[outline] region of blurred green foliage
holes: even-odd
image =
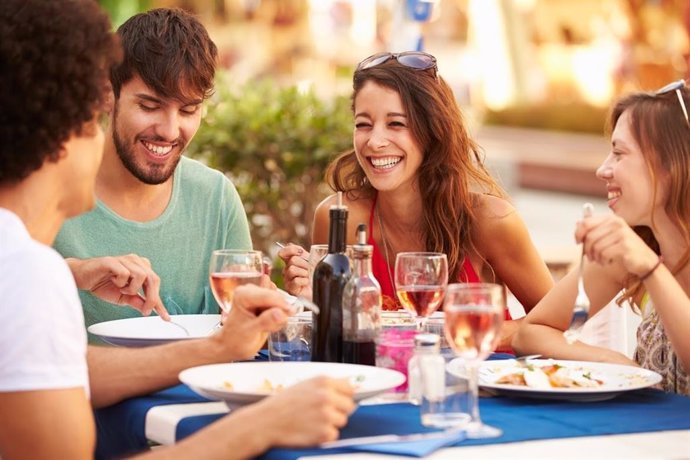
[[[484,113],[483,122],[490,125],[499,125],[551,130],[567,131],[600,134],[604,132],[605,122],[609,109],[575,102],[564,103],[550,102],[549,104],[511,107],[500,111],[488,111]]]
[[[188,154],[229,175],[235,184],[242,199],[249,219],[254,247],[268,254],[275,252],[274,241],[291,242],[308,247],[311,237],[311,226],[315,207],[330,191],[323,181],[325,168],[336,155],[352,147],[352,118],[349,98],[341,96],[328,101],[321,100],[311,91],[301,92],[296,86],[282,87],[270,80],[251,82],[238,87],[226,73],[222,72],[217,76],[215,93],[207,103],[207,113],[195,138],[189,147]]]
[[[98,0],[98,2],[109,14],[114,28],[116,29],[125,21],[130,17],[140,12],[148,10],[151,6],[151,0]]]

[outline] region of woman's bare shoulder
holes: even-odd
[[[348,208],[350,214],[359,214],[364,213],[368,214],[371,210],[372,200],[367,198],[363,198],[353,199],[349,198],[345,195],[342,196],[343,203],[342,204]],[[318,204],[316,208],[316,213],[324,213],[327,215],[330,208],[337,204],[337,194],[332,194],[327,197]]]
[[[355,236],[355,229],[361,222],[369,226],[369,219],[373,202],[368,198],[351,199],[343,195],[343,204],[348,208],[348,242],[352,243]],[[331,207],[337,204],[337,194],[332,194],[320,202],[315,211],[315,215],[314,222],[317,227],[326,228],[329,222],[329,211]],[[315,232],[314,236],[319,235],[321,240],[326,237],[326,233]]]
[[[479,223],[491,224],[491,222],[502,220],[512,215],[516,215],[516,209],[507,199],[487,194],[475,194],[475,209],[477,218]]]

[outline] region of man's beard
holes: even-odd
[[[113,119],[113,138],[114,144],[117,154],[125,168],[135,177],[142,182],[149,185],[157,185],[166,182],[173,174],[181,158],[181,154],[174,160],[172,164],[157,165],[141,167],[136,163],[133,148],[128,147],[119,134],[116,125],[117,115],[115,111]]]

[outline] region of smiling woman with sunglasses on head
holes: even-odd
[[[380,53],[361,61],[354,73],[352,107],[354,117],[353,150],[339,156],[328,168],[327,179],[333,189],[344,193],[349,212],[348,244],[354,242],[356,225],[366,222],[371,230],[370,243],[374,245],[373,270],[389,306],[395,302],[393,270],[397,253],[413,251],[444,252],[448,258],[450,281],[478,282],[483,281],[505,283],[528,312],[552,286],[552,278],[533,245],[523,222],[483,165],[479,149],[467,132],[460,109],[448,84],[439,76],[435,57],[422,52],[405,52],[400,54]],[[289,264],[284,272],[287,289],[299,295],[310,295],[306,263],[300,258],[301,248],[291,245],[278,253]],[[327,242],[329,208],[336,200],[332,195],[319,205],[314,219],[312,243]],[[502,345],[507,345],[516,325],[511,322],[504,327]]]
[[[597,176],[606,183],[611,214],[589,217],[578,223],[575,235],[577,242],[583,242],[587,259],[584,263],[584,285],[591,302],[590,317],[598,311],[620,292],[619,304],[625,301],[641,311],[643,318],[637,332],[638,343],[633,362],[619,353],[579,343],[567,345],[561,333],[569,324],[576,289],[577,267],[563,279],[527,317],[514,342],[515,348],[524,353],[537,353],[558,358],[636,364],[660,373],[663,378],[661,385],[667,391],[690,394],[690,298],[690,189],[687,184],[690,173],[690,125],[687,113],[690,92],[681,79],[654,93],[636,93],[621,99],[613,108],[609,122],[613,128],[611,152],[597,171]]]

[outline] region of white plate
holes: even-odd
[[[222,400],[231,408],[255,402],[279,390],[270,390],[279,386],[287,387],[310,378],[323,375],[335,378],[351,378],[356,389],[354,399],[358,401],[378,394],[398,386],[405,381],[405,375],[395,370],[370,366],[350,364],[310,362],[238,362],[240,363],[218,364],[195,367],[182,371],[179,376],[180,380],[201,395],[211,399]]]
[[[400,310],[398,311],[385,311],[381,313],[381,323],[382,327],[407,326],[413,327],[416,323],[414,317],[410,315],[407,311]],[[436,323],[440,322],[442,323],[444,316],[443,312],[434,312],[429,318],[429,322]],[[309,311],[304,311],[297,314],[296,316],[304,318],[311,318],[313,314]]]
[[[175,323],[182,325],[190,332],[188,337],[183,330],[174,324],[169,323],[156,316],[130,318],[110,321],[94,324],[88,327],[88,331],[106,342],[117,346],[138,347],[156,345],[173,341],[206,337],[220,320],[220,314],[209,314],[207,315],[175,315],[171,316]]]
[[[515,360],[502,360],[486,361],[481,364],[479,374],[479,386],[494,393],[510,396],[577,401],[600,401],[610,399],[624,392],[649,387],[661,382],[661,377],[658,373],[638,367],[614,364],[578,361],[570,361],[546,359],[533,359],[528,362],[537,366],[557,364],[575,372],[588,372],[592,378],[603,381],[601,385],[594,387],[560,388],[540,389],[518,385],[494,383],[502,376],[520,370],[521,366],[516,364]],[[448,364],[448,372],[461,377],[466,375],[462,361],[459,357]]]
[[[382,312],[381,318],[382,318],[382,327],[403,326],[409,325],[413,327],[416,323],[415,319],[407,310],[399,310],[397,311],[388,311]],[[443,312],[434,312],[427,321],[434,322],[443,320],[444,316]]]

